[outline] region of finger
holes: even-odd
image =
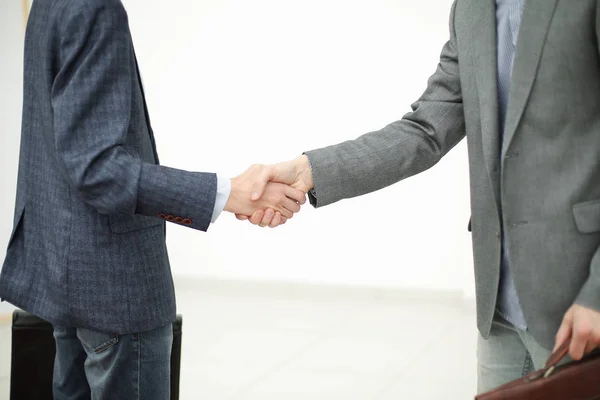
[[[305,193],[301,191],[288,186],[285,190],[285,193],[287,197],[292,199],[302,205],[305,204],[306,200],[306,195]]]
[[[262,220],[259,224],[259,226],[264,227],[269,226],[269,225],[274,217],[275,215],[275,211],[272,209],[267,209],[266,211],[265,209],[264,215]]]
[[[564,322],[564,320],[556,336],[555,346],[553,350],[553,352],[557,350],[561,346],[571,337],[572,333],[572,327],[570,322]]]
[[[570,357],[575,361],[578,361],[582,359],[585,353],[585,350],[588,344],[588,342],[587,341],[580,338],[576,339],[574,339],[571,343],[570,349],[569,352]]]
[[[250,218],[250,222],[254,225],[258,225],[262,220],[264,215],[264,211],[262,210],[256,210]]]
[[[591,338],[590,341],[594,346],[593,350],[600,348],[600,331],[599,327],[595,327]]]
[[[570,309],[566,314],[558,331],[556,337],[555,348],[554,346],[553,353],[561,346],[571,337],[572,333],[572,328],[573,320],[572,316],[573,314]]]
[[[286,197],[283,201],[282,206],[293,213],[298,213],[301,209],[301,208],[300,204],[293,200]]]
[[[269,225],[270,228],[274,228],[278,227],[281,223],[281,217],[282,219],[281,213],[277,212],[276,211],[275,215]]]
[[[573,339],[571,343],[569,353],[572,359],[576,361],[581,359],[583,356],[589,340],[591,332],[591,330],[589,329],[586,321],[580,321],[582,322],[575,321],[575,324],[573,328]]]
[[[251,200],[256,201],[260,199],[264,193],[267,183],[273,179],[276,175],[276,171],[275,167],[271,166],[260,166],[261,169],[256,180],[252,185],[252,189]]]
[[[584,356],[589,354],[597,348],[598,346],[597,344],[591,341],[590,340],[587,344],[587,345],[584,352]]]
[[[276,207],[276,208],[281,214],[283,216],[288,219],[290,219],[292,218],[294,213],[291,211],[282,206]]]
[[[241,214],[235,214],[235,217],[239,220],[244,221],[249,219],[249,217],[245,215]]]
[[[280,225],[284,225],[287,221],[288,219],[283,216],[281,216],[281,221]]]

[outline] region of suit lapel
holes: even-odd
[[[511,87],[508,104],[506,120],[506,128],[503,143],[502,155],[506,153],[515,134],[521,119],[534,83],[548,31],[558,0],[526,0],[523,13],[514,62]]]
[[[471,5],[473,22],[472,41],[472,50],[475,74],[478,89],[479,105],[481,118],[482,142],[484,157],[489,176],[494,185],[495,195],[499,194],[497,177],[499,168],[500,151],[497,82],[497,56],[495,0],[472,0]]]

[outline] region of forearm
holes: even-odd
[[[355,197],[378,190],[421,172],[436,164],[441,158],[455,143],[440,143],[434,136],[429,134],[421,127],[409,121],[403,120],[389,125],[382,130],[364,135],[355,140],[317,150],[306,152],[311,166],[316,197],[311,196],[311,202],[318,207],[327,205],[345,198]]]
[[[464,115],[454,22],[455,2],[450,17],[450,38],[442,50],[438,67],[429,80],[425,91],[419,100],[412,105],[412,111],[399,120],[376,132],[369,133],[354,140],[307,153],[313,172],[315,196],[311,197],[311,202],[318,207],[330,204],[342,199],[362,195],[385,187],[421,172],[434,165],[464,137],[465,133]]]

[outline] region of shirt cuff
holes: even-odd
[[[214,223],[218,218],[222,212],[229,198],[231,191],[231,179],[222,176],[217,173],[217,189],[215,202],[211,222]]]

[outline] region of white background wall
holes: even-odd
[[[254,162],[267,163],[290,159],[304,151],[354,138],[401,118],[424,89],[428,78],[435,70],[441,48],[448,37],[448,16],[452,0],[393,1],[389,0],[307,0],[300,2],[276,0],[183,0],[167,2],[156,0],[124,0],[147,92],[149,106],[162,164],[196,171],[217,171],[234,177]],[[262,230],[224,214],[206,234],[170,225],[167,239],[174,273],[225,278],[458,290],[470,295],[474,292],[470,237],[466,230],[469,215],[466,146],[464,141],[433,169],[385,190],[318,210],[307,207],[286,225],[276,230]],[[0,201],[5,216],[0,231],[0,240],[6,244],[12,223],[20,123],[22,56],[22,30],[19,0],[2,0],[0,19],[0,128],[2,133],[0,187],[3,191]]]
[[[0,138],[0,208],[4,217],[0,221],[0,258],[3,259],[4,253],[12,228],[17,175],[22,99],[22,70],[23,66],[22,53],[24,35],[21,3],[17,0],[0,0]],[[13,308],[3,301],[0,305],[0,314],[7,313]]]

